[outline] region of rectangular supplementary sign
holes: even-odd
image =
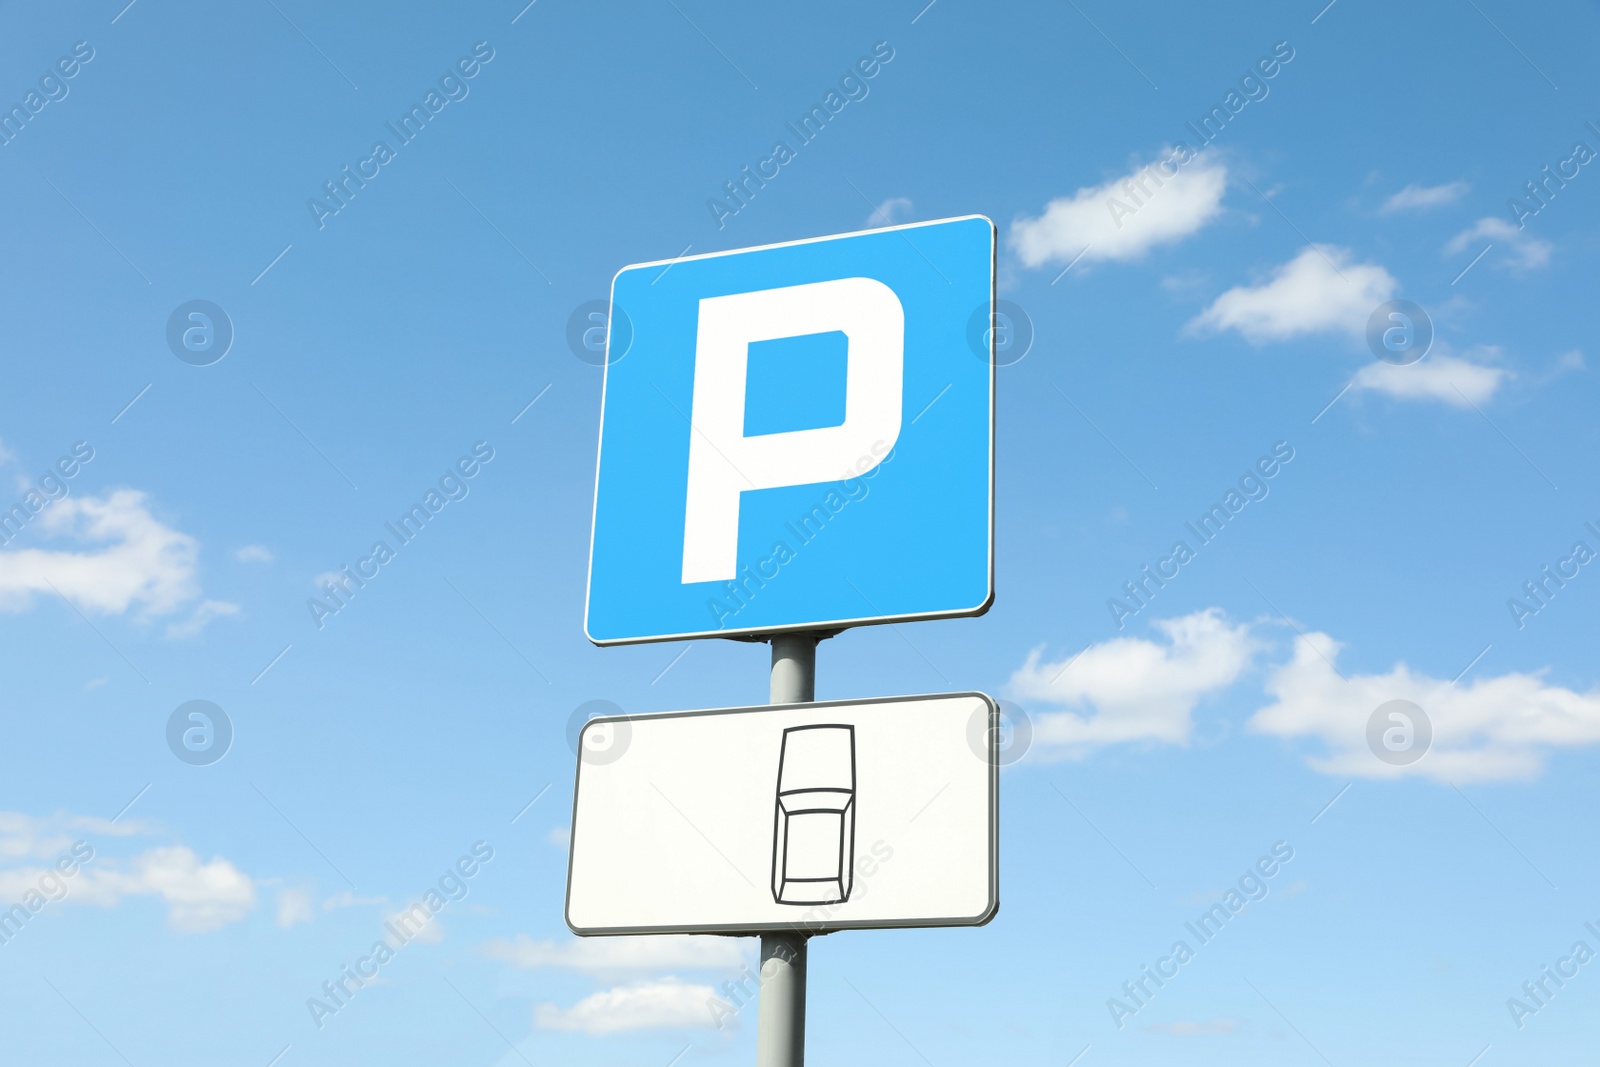
[[[597,645],[837,628],[864,623],[982,614],[993,597],[994,226],[986,217],[967,217],[627,267],[612,282],[585,629]]]
[[[983,925],[998,909],[998,708],[989,697],[976,693],[596,718],[581,733],[565,908],[567,925],[579,935],[798,930],[809,933],[854,928]]]

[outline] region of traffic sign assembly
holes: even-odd
[[[995,225],[979,215],[625,267],[612,283],[584,632],[600,646],[712,636],[769,640],[772,650],[769,706],[595,718],[579,734],[565,920],[576,935],[695,933],[760,934],[762,967],[757,1067],[799,1067],[803,1063],[807,939],[841,929],[986,924],[998,911],[998,705],[979,692],[815,703],[816,643],[852,625],[983,614],[993,600]]]
[[[606,361],[585,632],[598,644],[834,629],[863,623],[982,614],[992,600],[993,368],[990,337],[970,338],[968,322],[993,310],[995,230],[989,219],[973,216],[624,268],[613,281],[613,322],[626,315],[632,342],[620,359]]]

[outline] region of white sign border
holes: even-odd
[[[889,929],[959,927],[976,927],[988,924],[999,911],[999,736],[1000,710],[997,700],[979,691],[954,692],[804,703],[769,704],[678,712],[664,712],[597,717],[586,722],[578,737],[579,756],[574,780],[572,814],[563,920],[570,931],[579,937],[624,936],[691,933],[747,936],[771,932],[802,932],[809,936],[853,929]],[[985,909],[975,916],[896,921],[882,920],[782,924],[744,923],[625,927],[579,928],[570,919],[573,862],[577,841],[577,803],[583,764],[583,732],[598,724],[770,711],[809,710],[892,703],[940,700],[970,696],[982,700],[989,709],[990,727],[986,734],[989,744],[989,898]]]
[[[986,215],[970,214],[959,216],[688,256],[665,260],[649,261],[623,266],[613,277],[608,298],[608,321],[596,461],[595,491],[591,517],[591,533],[585,591],[583,632],[590,642],[600,647],[667,642],[700,638],[758,639],[775,633],[839,630],[855,626],[982,616],[993,606],[995,595],[996,406],[997,382],[997,358],[993,323],[989,331],[989,410],[988,579],[986,600],[973,607],[933,612],[870,616],[839,620],[815,621],[790,625],[707,630],[665,635],[598,639],[589,632],[589,613],[592,594],[594,535],[598,512],[599,481],[604,434],[605,400],[610,368],[610,308],[615,306],[615,280],[627,271],[780,248],[824,242],[878,233],[903,231],[980,218],[990,226],[991,263],[990,268],[991,320],[998,306],[998,241],[996,223]]]

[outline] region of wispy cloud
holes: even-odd
[[[186,619],[169,624],[166,629],[166,636],[170,638],[184,638],[197,636],[212,620],[239,615],[241,609],[238,605],[228,602],[207,599],[202,601]]]
[[[1387,198],[1380,210],[1384,213],[1394,213],[1403,211],[1426,210],[1454,203],[1471,190],[1467,182],[1459,180],[1439,185],[1431,186],[1411,184]]]
[[[1172,1036],[1188,1037],[1193,1036],[1220,1035],[1233,1033],[1237,1027],[1232,1019],[1223,1018],[1214,1020],[1198,1021],[1180,1021],[1153,1024],[1144,1028],[1147,1032]]]
[[[352,907],[387,907],[390,903],[389,897],[381,896],[363,896],[348,890],[344,890],[322,900],[321,908],[325,912],[330,912],[337,909]]]
[[[280,928],[287,929],[301,923],[310,922],[313,917],[312,899],[307,892],[298,889],[286,888],[279,892],[276,904],[276,923]]]
[[[513,940],[493,940],[480,948],[484,956],[524,968],[563,968],[597,976],[618,976],[680,970],[706,970],[736,973],[750,958],[750,943],[739,939],[713,936],[674,935],[572,939],[562,941],[536,940],[520,934]]]
[[[444,940],[444,928],[437,913],[431,911],[426,905],[413,903],[406,907],[390,911],[383,916],[384,922],[414,932],[409,934],[409,939],[428,944],[438,944]]]
[[[216,858],[204,863],[189,847],[167,846],[148,850],[125,861],[98,856],[81,867],[67,885],[63,903],[115,907],[131,897],[159,897],[168,907],[168,926],[180,932],[207,932],[244,918],[255,905],[255,889],[252,880],[226,859]],[[51,867],[22,867],[0,870],[0,901],[19,901],[55,869]]]
[[[49,818],[40,818],[17,812],[0,811],[0,864],[13,860],[53,858],[70,847],[75,840],[85,837],[130,837],[152,833],[154,828],[133,818],[123,819],[115,823],[102,817],[65,815]]]
[[[1155,166],[1142,166],[1097,186],[1080,188],[1072,195],[1051,200],[1038,218],[1019,217],[1010,228],[1009,239],[1024,265],[1037,268],[1053,263],[1064,264],[1082,256],[1085,261],[1126,261],[1139,259],[1156,246],[1177,242],[1199,231],[1221,214],[1228,173],[1223,162],[1200,155],[1169,178],[1154,174]]]
[[[880,203],[864,222],[866,228],[875,228],[893,225],[910,217],[914,207],[913,202],[907,197],[891,197]]]
[[[1509,259],[1503,259],[1513,270],[1524,271],[1543,267],[1548,264],[1554,247],[1551,242],[1535,238],[1506,219],[1496,216],[1480,218],[1473,226],[1457,234],[1445,247],[1445,253],[1453,255],[1471,250],[1476,254],[1486,243],[1502,249]]]
[[[672,978],[617,987],[590,995],[568,1009],[546,1003],[535,1007],[535,1024],[544,1029],[602,1034],[641,1029],[715,1029],[717,1024],[707,1004],[718,996],[711,986],[682,983]]]
[[[0,812],[0,909],[36,890],[47,876],[64,887],[61,903],[112,908],[131,898],[154,897],[166,903],[169,927],[180,932],[206,932],[243,919],[256,905],[256,883],[231,862],[218,856],[204,862],[192,849],[182,845],[157,846],[126,857],[108,854],[115,839],[151,835],[157,828],[134,819],[109,820],[102,817],[59,815],[42,819],[17,812]],[[89,858],[75,852],[81,864],[72,876],[62,880],[51,863],[81,841],[89,847]]]

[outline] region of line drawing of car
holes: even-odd
[[[856,788],[854,726],[821,723],[784,729],[779,751],[773,847],[772,888],[776,903],[792,905],[840,904],[849,900],[853,879]]]

